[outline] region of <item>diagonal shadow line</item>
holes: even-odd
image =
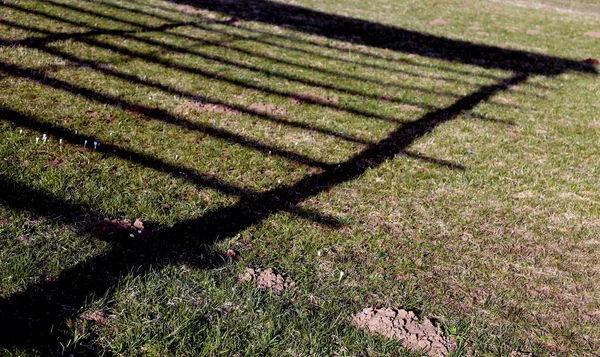
[[[256,37],[245,37],[241,36],[242,39],[253,40],[257,42],[312,55],[351,64],[357,64],[365,67],[415,76],[421,76],[415,73],[396,68],[367,63],[321,54],[321,53],[295,47],[282,45],[275,42],[264,42],[260,39]],[[262,37],[274,37],[279,38],[293,42],[305,42],[312,46],[319,47],[323,47],[341,52],[346,50],[337,47],[303,39],[274,33],[266,32],[256,29],[235,27],[250,33],[255,33]],[[360,54],[375,57],[376,60],[385,60],[391,62],[401,62],[413,66],[422,67],[425,65],[404,59],[393,59],[382,56],[375,56],[371,53],[367,53],[357,52]],[[141,3],[139,1],[131,0],[128,2],[147,7],[154,8],[172,13],[174,9],[160,6],[155,4]],[[206,28],[199,21],[190,26],[203,30],[209,30],[231,36],[240,36],[232,33],[217,30],[213,28]],[[438,69],[453,73],[464,75],[472,75],[474,73],[453,68],[443,67],[437,67]],[[128,11],[135,10],[128,7],[125,7],[103,1],[99,1],[98,3]],[[149,16],[154,16],[169,21],[175,21],[168,17],[134,9]],[[227,21],[216,21],[203,17],[199,17],[203,23],[214,23],[227,24]],[[497,80],[502,78],[488,73],[477,76]],[[438,77],[427,76],[429,78],[456,81],[454,78]],[[191,39],[196,39],[198,38],[177,33],[178,36]],[[183,13],[177,14],[189,16],[197,20],[199,16],[188,15]],[[458,82],[471,85],[471,82]],[[89,2],[91,0],[80,0]]]
[[[211,103],[220,105],[224,105],[235,110],[238,110],[244,113],[262,117],[266,117],[271,120],[277,122],[284,121],[276,117],[264,115],[241,106],[236,106],[217,101],[213,101],[193,94],[177,90],[159,83],[143,80],[135,76],[124,74],[103,66],[93,61],[87,61],[70,55],[64,52],[42,46],[38,46],[33,43],[30,47],[42,50],[67,60],[82,64],[98,70],[105,74],[108,74],[135,83],[153,87],[164,91],[168,93],[180,95],[187,98],[205,103]],[[465,170],[464,166],[438,159],[432,158],[419,154],[405,152],[404,155],[457,170]],[[367,143],[354,138],[348,138],[344,135],[339,134],[331,131],[331,135],[354,142]],[[319,217],[318,221],[330,225],[334,220],[327,218]],[[309,127],[308,130],[329,134],[329,133],[317,128]],[[81,137],[79,141],[81,142],[86,139],[93,140],[88,137]],[[93,141],[100,141],[95,139]]]
[[[264,69],[260,67],[242,63],[238,61],[233,61],[219,56],[207,54],[199,51],[154,40],[130,35],[131,34],[123,34],[122,37],[141,42],[154,46],[161,47],[177,53],[186,54],[244,69],[250,71],[258,72],[269,76],[286,79],[287,80],[311,86],[324,88],[342,93],[350,94],[378,100],[381,96],[367,93],[329,84],[319,81],[304,78],[300,78],[280,72]],[[281,60],[271,56],[257,54],[253,52],[235,48],[222,46],[215,42],[206,40],[202,42],[209,45],[221,47],[228,50],[243,53],[254,57],[258,57],[283,64],[299,67],[334,76],[344,77],[348,79],[357,80],[383,86],[392,86],[397,89],[415,91],[425,93],[431,93],[437,96],[455,98],[461,96],[452,92],[430,91],[420,87],[396,84],[392,85],[376,80],[353,75],[340,73],[306,65],[299,65],[292,62]],[[389,102],[401,103],[405,103],[402,99],[389,98]]]
[[[71,61],[89,66],[91,68],[96,69],[105,74],[111,75],[135,83],[153,87],[164,91],[171,94],[176,94],[197,101],[205,103],[211,103],[220,105],[224,105],[235,110],[238,110],[244,113],[267,118],[276,122],[282,121],[281,119],[249,110],[241,106],[237,106],[231,105],[217,101],[213,101],[193,94],[177,90],[168,86],[165,86],[159,83],[143,80],[135,76],[124,74],[102,66],[93,61],[87,61],[70,55],[66,53],[42,46],[38,47],[32,47]],[[403,155],[456,170],[463,170],[466,168],[462,165],[435,158],[431,158],[421,154],[406,152],[402,152]],[[316,213],[309,214],[301,213],[305,217],[316,216],[318,222],[324,223],[331,226],[333,222],[338,222],[334,219],[329,217],[322,217]],[[101,142],[96,138],[80,136],[77,142],[83,142],[84,140]],[[183,172],[187,172],[186,175],[193,175],[182,168],[174,168],[170,171],[177,170]],[[334,132],[331,135],[344,139],[347,137]],[[310,127],[309,130],[323,133],[322,130]],[[234,192],[237,190],[226,190],[218,189],[222,192]],[[69,133],[62,133],[63,137],[68,137]],[[52,128],[53,132],[59,128]],[[50,127],[44,130],[50,131]],[[351,137],[354,142],[358,141]],[[361,143],[367,143],[362,140]],[[221,185],[216,186],[221,188]]]
[[[206,40],[201,38],[176,32],[168,31],[164,33],[196,42],[209,45],[222,47],[253,56],[271,60],[280,63],[322,73],[371,83],[390,88],[411,89],[406,86],[390,82],[381,81],[373,78],[335,71],[282,59],[256,52],[224,45],[218,42]],[[318,52],[284,45],[252,36],[245,36],[230,32],[220,30],[197,23],[194,23],[193,27],[204,31],[222,34],[239,40],[250,41],[295,52],[297,52],[338,62],[353,64],[363,67],[374,68],[373,64],[357,61],[349,60],[337,57],[324,55]],[[415,77],[426,78],[470,85],[475,83],[466,81],[460,79],[441,76],[424,75],[398,68],[388,67],[381,67],[375,66],[375,69],[382,70],[389,72],[406,74]],[[501,77],[494,76],[486,76],[497,80]],[[246,30],[246,28],[236,27],[238,29]],[[487,77],[483,75],[478,74],[479,77]],[[469,76],[474,73],[468,72]],[[418,90],[418,87],[413,87]]]
[[[44,38],[40,41],[28,40],[26,46],[24,41],[21,45],[30,48],[34,48],[64,59],[79,65],[84,65],[105,74],[134,83],[158,89],[164,92],[177,95],[199,103],[212,104],[222,106],[241,113],[246,114],[276,123],[313,132],[319,133],[334,137],[351,142],[362,144],[371,144],[373,141],[366,140],[337,132],[329,129],[315,126],[311,124],[294,121],[281,117],[251,109],[247,107],[213,99],[188,92],[157,82],[146,80],[139,77],[121,72],[109,67],[104,66],[98,62],[84,59],[54,48],[45,46],[46,42]],[[7,24],[8,21],[0,19],[0,24]],[[12,26],[18,24],[8,23]]]
[[[183,166],[171,164],[154,157],[113,145],[103,143],[94,150],[109,156],[113,156],[166,174],[172,174],[176,173],[182,178],[196,186],[209,188],[230,196],[245,197],[249,199],[261,195],[259,191],[239,187],[219,179],[211,175],[198,173]],[[72,131],[50,123],[43,122],[31,116],[26,115],[12,109],[0,107],[0,121],[2,120],[46,134],[57,139],[65,139],[67,143],[81,143],[85,140],[92,142],[102,142],[99,138],[92,136],[72,133]],[[304,219],[336,228],[341,226],[340,221],[334,217],[316,211],[309,208],[303,208],[295,206],[289,206],[284,211]]]
[[[161,42],[133,36],[128,32],[122,36],[135,40],[159,47],[163,47],[180,53],[194,55],[209,60],[217,61],[223,63],[236,67],[259,72],[270,76],[282,78],[312,86],[320,87],[332,90],[379,100],[382,96],[369,94],[335,86],[312,80],[302,79],[279,72],[269,71],[259,67],[241,63],[210,55],[178,46],[174,46]],[[459,97],[459,95],[449,92],[429,91],[422,88],[413,86],[400,85],[378,81],[373,79],[330,71],[310,66],[305,66],[273,57],[255,53],[235,48],[228,47],[227,49],[278,62],[283,64],[301,67],[335,76],[340,76],[369,82],[380,85],[396,87],[400,89],[418,91],[434,94],[438,96],[455,97]],[[44,2],[71,10],[103,17],[113,21],[121,22],[125,24],[132,25],[142,28],[147,25],[132,21],[69,5],[59,3],[49,0],[44,0]],[[220,44],[206,40],[202,40],[172,32],[163,32],[170,35],[202,42],[215,46],[221,46]],[[433,107],[415,103],[409,103],[405,100],[393,98],[385,98],[392,102],[410,104],[416,104],[428,109],[433,109]],[[182,26],[191,26],[208,31],[219,32],[216,30],[207,28],[198,23],[184,23]],[[116,6],[111,7],[128,11],[127,8]],[[174,21],[173,19],[162,17],[155,17],[169,21]],[[208,19],[204,22],[215,22]],[[505,105],[502,103],[494,103],[497,105]],[[110,5],[104,2],[100,2],[101,4]],[[469,72],[464,72],[470,75],[473,74]],[[499,79],[499,77],[491,77],[495,79]],[[145,14],[148,16],[154,16],[150,14]],[[180,26],[173,26],[174,29]]]
[[[134,57],[156,64],[193,74],[243,87],[252,89],[286,98],[294,95],[297,93],[283,91],[240,80],[233,78],[229,78],[197,68],[171,62],[152,55],[134,51],[122,46],[112,45],[104,42],[91,39],[86,37],[78,39],[78,41],[90,45],[106,49],[127,56]],[[361,110],[361,109],[345,107],[340,105],[310,98],[306,98],[303,102],[315,106],[326,107],[356,115],[392,123],[398,123],[397,120],[368,111]],[[55,16],[34,10],[19,7],[14,5],[0,4],[2,6],[13,8],[26,12],[42,16],[61,21],[65,21]],[[433,109],[433,107],[419,103],[410,103],[405,101],[404,103],[418,105],[427,109]],[[500,103],[499,105],[505,105]]]
[[[355,18],[323,12],[303,7],[266,0],[201,0],[169,0],[174,3],[184,4],[237,17],[242,20],[259,22],[286,27],[297,31],[343,41],[405,53],[409,53],[447,61],[455,61],[480,67],[505,70],[517,73],[532,73],[549,76],[561,74],[566,70],[598,74],[594,66],[583,62],[564,58],[493,46],[452,39]]]
[[[154,40],[131,35],[136,31],[128,31],[119,35],[151,45],[166,48],[174,52],[193,55],[204,59],[218,62],[271,76],[285,79],[316,87],[320,87],[340,92],[378,100],[381,96],[332,85],[319,81],[295,77],[286,73],[269,70],[237,61],[233,61],[223,57],[208,54],[185,47],[177,46]],[[202,44],[220,47],[230,51],[234,51],[252,56],[252,57],[265,59],[271,61],[333,76],[356,80],[393,88],[430,93],[440,96],[456,98],[461,95],[450,92],[430,91],[420,87],[388,83],[371,78],[329,70],[317,67],[284,60],[256,52],[224,46],[217,42],[208,40],[204,40],[171,32],[163,32],[166,34],[191,40]],[[141,27],[147,26],[142,23],[126,20],[116,16],[102,15],[111,20]],[[66,8],[96,15],[101,14],[73,6],[59,4]],[[166,29],[188,26],[200,28],[197,23],[173,24]],[[390,98],[389,102],[404,103],[402,99]],[[156,16],[156,18],[167,21],[176,21],[167,17]],[[218,32],[208,28],[202,28],[206,31]],[[116,6],[111,7],[131,11],[127,9]],[[52,1],[44,1],[56,5],[60,5]],[[135,13],[142,13],[148,16],[152,15],[140,11]],[[26,43],[27,39],[20,41]],[[46,39],[49,43],[52,39]]]
[[[244,137],[240,135],[207,125],[183,120],[162,109],[156,108],[144,107],[115,96],[104,94],[51,77],[45,75],[38,70],[27,68],[22,68],[9,63],[0,62],[0,71],[15,77],[23,78],[37,83],[41,85],[46,86],[77,95],[100,103],[122,108],[136,112],[142,111],[144,115],[150,118],[204,133],[213,137],[271,155],[278,156],[285,159],[317,168],[326,169],[335,166],[335,165],[316,160],[300,154],[281,149],[276,148],[261,142]]]
[[[275,42],[268,41],[257,37],[249,37],[204,26],[203,23],[212,23],[226,24],[226,21],[217,21],[206,18],[202,18],[202,23],[197,21],[189,24],[188,26],[205,31],[209,31],[222,34],[244,40],[247,40],[280,48],[312,55],[318,57],[345,63],[362,65],[366,67],[399,73],[407,74],[413,76],[426,77],[424,76],[397,68],[373,65],[373,64],[350,60],[332,56],[325,55],[315,51],[285,45]],[[364,81],[369,81],[381,85],[395,87],[397,84],[384,82],[371,78],[359,76],[333,71],[329,71],[321,68],[283,60],[273,57],[266,56],[256,52],[245,51],[241,49],[227,48],[239,51],[243,51],[253,56],[268,59],[282,63],[300,67],[315,71],[337,75]],[[174,18],[157,14],[104,1],[94,1],[94,4],[100,4],[132,13],[139,14],[156,18],[166,21],[180,21]],[[281,38],[291,41],[298,42],[302,40],[279,34],[265,32],[254,29],[235,27],[250,33],[257,33],[261,36],[265,36]],[[174,36],[204,43],[208,43],[217,46],[221,44],[179,33],[168,33]],[[472,85],[473,83],[457,79],[439,76],[426,76],[430,78]],[[481,77],[488,77],[494,79],[499,79],[500,77],[482,73]],[[150,4],[143,4],[136,1],[130,1],[142,6],[153,6]],[[456,73],[472,75],[471,72],[461,71]],[[321,44],[309,42],[310,45],[322,47]],[[173,9],[158,7],[171,13]],[[412,65],[421,66],[416,63]],[[90,0],[80,0],[88,2]],[[198,17],[193,17],[198,21]],[[413,63],[405,62],[409,64]]]
[[[0,317],[12,327],[8,333],[0,334],[0,347],[38,347],[43,348],[54,344],[55,336],[48,332],[67,318],[76,316],[77,310],[81,308],[90,295],[105,295],[118,281],[121,275],[130,273],[129,266],[140,266],[133,274],[144,274],[152,266],[159,266],[185,261],[203,268],[197,258],[210,244],[234,235],[293,205],[299,204],[309,198],[328,191],[337,185],[357,179],[367,170],[376,168],[404,151],[416,140],[431,132],[438,126],[454,119],[462,112],[470,110],[495,94],[527,80],[528,74],[515,74],[515,76],[493,85],[484,87],[457,101],[449,107],[428,113],[418,120],[404,125],[382,140],[335,168],[329,169],[322,173],[310,175],[291,185],[279,187],[250,198],[242,197],[236,204],[211,211],[199,218],[178,223],[172,227],[159,231],[155,237],[143,245],[123,243],[104,255],[90,259],[62,272],[55,281],[39,284],[0,300]],[[5,196],[11,192],[27,192],[31,196],[39,196],[43,199],[54,199],[43,192],[35,192],[17,183],[8,183],[17,188],[4,192]],[[65,311],[64,306],[71,306],[70,310]]]
[[[30,26],[26,26],[3,18],[0,18],[2,24],[16,28],[24,29],[52,36],[53,37],[32,37],[19,40],[0,40],[0,46],[10,46],[14,47],[19,46],[26,46],[32,43],[40,44],[68,40],[76,40],[79,38],[101,35],[123,35],[127,33],[144,32],[160,32],[178,27],[188,26],[188,23],[163,24],[158,26],[149,26],[142,29],[130,30],[99,29],[95,29],[84,32],[77,32],[61,33],[48,31]]]

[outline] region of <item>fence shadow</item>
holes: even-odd
[[[123,12],[117,17],[83,7],[42,0],[41,3],[79,13],[98,16],[106,20],[136,26],[134,30],[95,28],[84,23],[14,4],[0,3],[0,9],[11,9],[60,23],[82,27],[84,31],[60,32],[0,17],[2,25],[37,33],[25,39],[2,39],[0,45],[33,49],[80,66],[90,68],[100,74],[198,102],[225,106],[244,114],[291,127],[366,145],[364,149],[339,164],[324,162],[290,150],[283,149],[219,128],[181,118],[164,109],[147,107],[124,98],[74,84],[36,69],[5,61],[0,62],[0,73],[125,111],[135,110],[150,119],[189,129],[257,151],[319,169],[318,173],[308,174],[294,183],[259,192],[229,183],[210,175],[193,171],[117,145],[103,144],[99,150],[109,157],[114,157],[168,174],[183,173],[186,180],[198,187],[206,187],[240,199],[229,207],[213,209],[199,218],[180,222],[171,227],[157,226],[145,242],[118,240],[90,229],[83,232],[111,242],[111,250],[101,256],[94,257],[65,270],[52,281],[39,283],[0,300],[0,321],[11,328],[0,336],[0,348],[25,348],[56,354],[60,328],[66,319],[73,318],[90,297],[107,295],[124,274],[145,274],[150,267],[184,263],[202,268],[209,268],[218,264],[219,260],[201,259],[209,246],[259,223],[276,213],[285,212],[329,226],[337,227],[341,223],[333,217],[299,206],[306,200],[356,178],[399,155],[406,155],[457,170],[465,169],[463,165],[412,153],[408,149],[415,141],[495,95],[521,84],[533,75],[554,76],[565,72],[596,73],[594,67],[574,60],[459,41],[375,23],[264,0],[188,1],[171,1],[248,20],[286,27],[297,31],[362,45],[512,72],[510,77],[479,88],[464,96],[436,93],[455,98],[453,103],[442,108],[431,107],[415,121],[402,122],[359,108],[307,98],[305,104],[359,116],[365,120],[381,120],[398,124],[384,139],[369,141],[328,129],[231,103],[212,99],[199,93],[185,91],[168,84],[150,80],[52,46],[55,42],[69,40],[100,48],[156,65],[274,95],[288,97],[294,93],[217,75],[193,66],[175,63],[158,54],[149,54],[98,39],[98,34],[133,40],[171,52],[177,52],[248,70],[314,87],[322,87],[352,95],[369,97],[367,93],[310,79],[296,77],[169,44],[141,34],[159,34],[179,27],[194,26],[206,29],[206,19],[176,22],[142,9],[135,10],[113,3],[103,3]],[[15,210],[26,210],[39,217],[59,217],[58,224],[73,224],[82,213],[100,218],[103,214],[96,208],[64,200],[42,190],[31,188],[0,172],[0,204]],[[0,120],[75,142],[100,140],[22,112],[0,102]],[[372,82],[369,78],[295,63],[271,56],[269,60],[356,81]],[[151,26],[129,19],[137,14],[152,17],[163,24]],[[90,346],[77,354],[110,354],[98,346]],[[210,43],[206,38],[187,38],[194,41]],[[397,85],[397,90],[421,90]],[[170,36],[184,36],[169,31]],[[248,51],[247,55],[262,56]]]

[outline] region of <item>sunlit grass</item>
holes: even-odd
[[[515,350],[536,355],[593,355],[600,347],[598,285],[600,218],[598,184],[600,89],[596,75],[581,72],[583,59],[596,56],[598,23],[589,17],[484,1],[328,2],[296,1],[292,5],[397,27],[422,40],[425,33],[452,40],[459,49],[467,42],[530,52],[532,61],[571,59],[574,67],[563,73],[533,62],[528,73],[512,73],[509,59],[447,60],[445,52],[415,54],[393,46],[364,44],[360,38],[329,38],[304,22],[279,26],[259,21],[227,22],[232,16],[210,9],[216,2],[186,4],[164,1],[6,1],[0,4],[0,315],[17,324],[0,341],[3,355],[85,354],[146,355],[407,355],[400,344],[352,328],[349,316],[365,307],[387,306],[416,311],[423,317],[434,317],[444,331],[460,340],[456,355],[508,355]],[[296,288],[278,296],[236,281],[247,264],[274,268],[296,282]],[[97,228],[104,219],[143,221],[148,234],[108,232]]]

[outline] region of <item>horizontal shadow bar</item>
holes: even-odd
[[[250,148],[260,152],[266,153],[284,158],[305,165],[325,169],[333,165],[300,154],[273,147],[259,141],[250,139],[234,133],[218,128],[207,125],[184,120],[177,117],[167,111],[158,108],[144,107],[117,97],[97,92],[93,90],[66,82],[59,79],[47,76],[37,70],[26,68],[22,68],[9,63],[0,62],[0,71],[12,76],[22,78],[33,81],[41,85],[53,88],[89,99],[98,102],[142,114],[150,118],[174,125],[181,126],[242,146]]]
[[[76,36],[75,39],[81,42],[118,53],[127,56],[138,58],[145,61],[182,71],[191,74],[202,76],[206,78],[217,80],[271,94],[283,97],[290,97],[299,93],[285,91],[254,83],[226,77],[197,68],[186,65],[175,63],[163,58],[149,54],[134,51],[127,47],[111,44],[93,39],[88,37]],[[375,112],[365,110],[361,108],[355,108],[307,97],[303,102],[310,105],[324,107],[364,117],[392,123],[398,123],[399,121],[387,116],[380,115]],[[13,5],[4,4],[3,6],[34,14],[58,21],[73,23],[72,21],[38,11]],[[40,43],[51,42],[53,38],[37,38],[29,40]],[[16,43],[11,41],[5,44],[14,46],[18,44],[27,45],[27,40]],[[416,103],[403,102],[407,104],[416,104],[426,109],[432,109],[432,106]],[[74,8],[73,11],[84,11],[78,8]],[[90,26],[80,23],[75,23],[80,26]],[[144,25],[138,23],[138,26],[143,28]],[[135,39],[141,41],[141,39],[137,38]],[[126,36],[125,32],[122,36]]]
[[[101,142],[100,146],[95,150],[109,156],[115,157],[167,174],[175,174],[196,186],[210,188],[226,195],[242,197],[249,199],[261,195],[261,193],[247,188],[241,188],[226,182],[212,175],[198,173],[183,166],[175,165],[166,162],[154,157],[109,144],[102,143],[98,138],[88,135],[76,134],[72,131],[50,123],[43,122],[31,116],[26,115],[11,109],[0,107],[0,122],[2,120],[46,134],[57,139],[62,139],[66,140],[65,144],[79,145],[86,140],[90,142]],[[340,221],[334,217],[316,211],[309,208],[304,208],[290,205],[282,210],[298,217],[336,228],[341,227]],[[20,207],[21,203],[14,200],[10,206],[14,208]],[[0,197],[0,205],[3,201]]]
[[[174,3],[190,5],[198,8],[222,13],[248,21],[255,21],[285,27],[297,31],[358,44],[449,61],[454,61],[486,68],[493,68],[522,73],[533,73],[543,75],[556,75],[568,70],[597,74],[595,67],[586,63],[569,59],[498,47],[451,39],[354,18],[318,11],[303,7],[266,0],[229,0],[225,1],[215,0],[169,0]]]

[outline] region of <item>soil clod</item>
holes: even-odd
[[[400,340],[405,347],[411,351],[424,351],[428,356],[435,357],[446,357],[456,346],[456,342],[453,337],[446,336],[437,328],[433,324],[429,319],[424,318],[422,323],[419,322],[415,314],[410,311],[387,308],[375,309],[371,308],[367,308],[352,316],[352,324],[359,328],[366,328],[373,334],[378,334],[388,338]]]
[[[281,295],[286,290],[295,286],[295,284],[281,274],[276,273],[270,268],[264,269],[247,267],[244,272],[238,276],[238,281],[241,282],[249,281],[255,284],[257,288],[264,290],[269,290],[277,295]]]
[[[139,219],[136,219],[133,224],[129,220],[125,219],[111,219],[105,218],[102,220],[100,220],[95,223],[93,229],[94,232],[102,234],[104,233],[115,234],[132,237],[142,238],[148,235],[149,231],[144,227],[144,223]]]

